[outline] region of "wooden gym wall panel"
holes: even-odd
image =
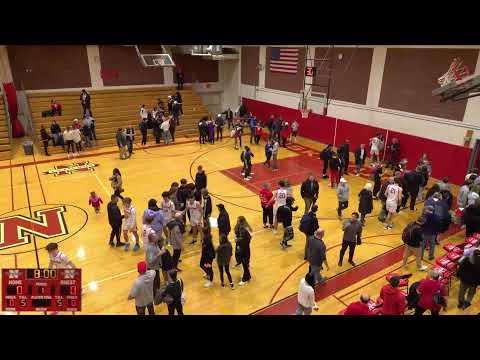
[[[241,52],[241,83],[247,85],[258,86],[259,82],[259,72],[257,69],[258,64],[260,63],[259,59],[260,55],[260,46],[243,46]]]
[[[118,72],[118,78],[110,76],[103,78],[104,86],[111,86],[140,85],[157,84],[164,84],[164,71],[163,67],[157,67],[147,68],[143,67],[134,47],[129,47],[117,45],[100,45],[99,47],[101,66],[102,71],[106,73],[111,72]],[[162,53],[161,45],[152,46],[140,46],[139,48],[142,53]]]
[[[86,46],[78,45],[73,46],[67,45],[38,45],[26,46],[21,45],[17,46],[7,46],[9,60],[15,85],[18,90],[22,89],[22,83],[25,90],[53,89],[70,88],[82,88],[91,86],[91,82],[88,61]]]
[[[474,71],[479,51],[475,49],[450,49],[388,48],[387,52],[383,77],[379,106],[385,108],[459,121],[463,121],[466,105],[466,100],[440,103],[439,98],[431,96],[432,90],[439,87],[437,79],[447,72],[454,57],[461,57],[472,73]]]
[[[267,47],[266,51],[266,55],[265,82],[265,87],[267,88],[285,91],[289,92],[298,93],[303,89],[304,74],[305,60],[305,48],[303,47],[298,48],[299,50],[299,61],[296,74],[281,73],[271,72],[269,68],[270,64],[271,53],[272,47]]]
[[[366,105],[373,52],[373,48],[337,48],[319,47],[315,49],[315,58],[325,58],[327,57],[331,59],[332,73],[332,80],[330,88],[330,98],[332,99]],[[327,92],[328,79],[320,76],[328,73],[324,70],[326,62],[315,61],[317,72],[315,83],[322,86],[314,86],[312,91],[321,92]],[[342,59],[338,59],[341,53]]]
[[[181,67],[184,73],[184,80],[186,83],[205,82],[218,82],[219,78],[219,68],[217,60],[206,60],[199,56],[186,55],[180,54],[174,54],[173,59],[176,65]]]

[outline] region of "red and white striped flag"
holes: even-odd
[[[270,68],[270,72],[276,72],[293,74],[297,74],[297,69],[299,57],[299,48],[282,48],[274,47],[271,49]]]

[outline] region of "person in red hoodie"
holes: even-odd
[[[383,305],[381,311],[383,315],[403,315],[406,305],[406,300],[405,296],[402,291],[397,288],[400,282],[399,278],[395,277],[392,277],[387,285],[383,286],[380,293],[380,297],[383,301]]]
[[[348,305],[344,313],[344,315],[372,315],[372,313],[369,308],[368,305],[370,298],[368,294],[362,294],[360,297],[360,301],[355,302]]]
[[[255,131],[255,144],[257,144],[258,145],[262,136],[263,132],[263,129],[261,124],[259,123],[258,122]]]
[[[415,315],[422,315],[425,311],[430,310],[431,315],[438,315],[442,307],[446,308],[446,302],[442,305],[435,302],[434,297],[435,295],[439,295],[443,297],[447,295],[447,292],[445,288],[441,283],[439,279],[439,273],[435,270],[431,270],[428,275],[426,279],[421,280],[417,289],[417,292],[420,296],[417,306],[415,310]]]
[[[269,228],[267,227],[273,228],[273,201],[271,202],[273,195],[270,184],[268,183],[264,183],[259,195],[263,212],[263,220],[264,228]],[[268,219],[269,227],[267,224],[267,218]]]

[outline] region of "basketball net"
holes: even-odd
[[[457,57],[453,59],[448,71],[442,77],[438,78],[438,82],[440,85],[442,87],[460,80],[470,74],[468,67],[464,64],[462,59]]]
[[[310,110],[308,109],[302,109],[300,110],[302,117],[303,118],[308,118]]]

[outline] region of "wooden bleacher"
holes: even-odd
[[[9,136],[8,124],[7,123],[6,108],[4,104],[3,98],[0,97],[0,160],[7,160],[11,159],[11,144]]]
[[[141,135],[138,126],[140,119],[139,113],[141,105],[145,105],[148,110],[152,110],[157,104],[157,99],[163,99],[166,107],[168,96],[177,92],[175,87],[159,87],[155,88],[100,90],[94,90],[90,91],[93,116],[96,120],[97,147],[116,146],[115,134],[117,128],[132,125],[136,128],[137,135],[134,142],[140,143]],[[67,126],[71,126],[74,118],[82,119],[83,112],[80,102],[80,91],[71,91],[65,92],[58,91],[54,92],[28,94],[34,123],[35,137],[39,149],[41,149],[40,138],[40,125],[44,125],[50,134],[50,127],[53,120],[57,121],[63,132]],[[198,135],[198,122],[201,117],[208,115],[208,111],[202,103],[201,98],[188,87],[181,91],[184,115],[180,119],[180,125],[176,129],[175,137],[191,137]],[[48,117],[43,118],[41,115],[42,111],[49,110],[52,98],[62,104],[62,116]],[[64,151],[59,147],[50,146],[48,150],[52,153],[58,153]],[[155,141],[150,129],[147,140],[150,145]]]

